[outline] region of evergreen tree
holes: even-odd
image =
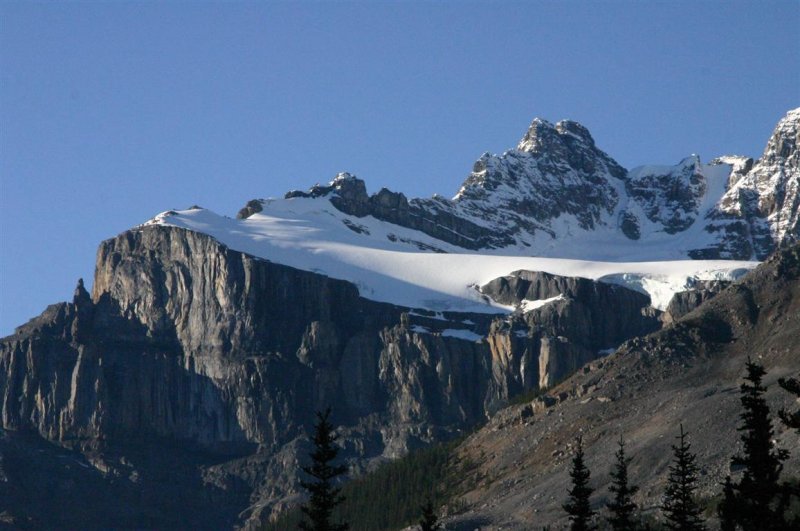
[[[739,428],[744,449],[742,455],[733,456],[732,463],[744,467],[741,481],[736,485],[739,514],[738,520],[744,529],[779,529],[784,526],[782,511],[775,505],[780,505],[781,495],[783,490],[779,482],[783,462],[788,456],[788,452],[773,447],[773,431],[769,408],[763,395],[766,390],[761,384],[765,371],[762,366],[747,359],[745,382],[740,386],[743,411],[740,417],[743,423]]]
[[[779,410],[779,416],[785,425],[796,430],[800,433],[800,409],[790,413],[784,409]],[[777,381],[781,387],[799,399],[800,399],[800,381],[796,378],[790,378],[784,379],[782,378]]]
[[[611,514],[608,522],[615,531],[630,531],[636,529],[634,516],[637,506],[632,500],[632,496],[638,491],[638,487],[629,485],[628,478],[628,460],[625,454],[625,445],[621,436],[618,443],[618,449],[615,455],[616,461],[614,468],[610,474],[612,483],[609,489],[614,496],[613,500],[607,506]]]
[[[669,475],[662,506],[662,510],[667,520],[666,527],[671,530],[680,531],[692,531],[706,529],[700,517],[701,511],[694,499],[693,493],[696,489],[698,467],[695,462],[696,456],[690,450],[690,445],[687,440],[687,434],[680,424],[679,444],[672,446],[674,457],[673,463],[669,468]]]
[[[336,457],[340,449],[334,444],[337,438],[332,425],[328,420],[331,411],[329,407],[325,412],[317,412],[317,422],[313,439],[314,449],[311,454],[312,465],[301,469],[314,479],[310,482],[301,482],[302,486],[311,494],[308,504],[303,506],[302,510],[309,522],[304,521],[300,523],[300,529],[307,531],[346,531],[349,527],[347,523],[341,523],[335,524],[331,522],[332,512],[335,507],[345,500],[340,494],[341,489],[333,485],[333,479],[347,471],[345,466],[332,466],[331,463]]]
[[[421,531],[438,531],[441,529],[441,525],[439,524],[437,515],[436,515],[432,501],[429,498],[422,508],[422,515],[419,524]]]
[[[570,529],[573,531],[585,531],[595,529],[591,522],[594,513],[591,509],[589,499],[593,489],[588,486],[590,476],[590,472],[584,462],[584,455],[582,443],[582,437],[578,437],[576,441],[577,445],[570,472],[570,476],[572,481],[572,489],[568,491],[569,499],[562,507],[569,514],[569,518],[571,522]]]
[[[735,531],[737,519],[737,501],[733,483],[730,476],[727,476],[723,488],[723,499],[717,509],[717,513],[720,520],[720,531]]]

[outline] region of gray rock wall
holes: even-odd
[[[29,431],[67,448],[104,457],[114,447],[172,441],[234,460],[208,470],[216,489],[232,482],[252,488],[254,519],[297,486],[297,461],[316,411],[333,405],[335,423],[341,427],[346,457],[356,464],[378,456],[397,457],[416,447],[450,437],[484,420],[517,393],[554,383],[598,355],[598,349],[615,345],[654,323],[646,313],[647,298],[621,288],[524,272],[493,283],[492,295],[504,300],[510,293],[565,294],[565,300],[536,311],[499,318],[472,314],[431,315],[361,298],[352,284],[233,252],[210,237],[174,227],[149,226],[122,234],[100,245],[92,296],[79,284],[72,302],[56,304],[0,342],[0,393],[3,430]],[[443,329],[467,329],[483,338],[475,341],[442,335]],[[101,457],[104,474],[120,467]],[[603,312],[604,305],[630,309],[626,312]]]

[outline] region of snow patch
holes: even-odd
[[[482,340],[484,337],[469,330],[459,329],[446,329],[441,332],[442,337],[451,337],[474,342]]]
[[[525,313],[542,307],[553,302],[566,299],[565,298],[562,293],[556,296],[546,299],[535,300],[523,299],[519,306],[522,312]]]

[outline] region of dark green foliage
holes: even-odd
[[[615,531],[631,531],[637,528],[634,516],[637,506],[632,500],[632,496],[638,491],[638,487],[629,485],[627,467],[630,460],[626,458],[624,441],[621,436],[618,445],[618,449],[615,455],[616,461],[614,468],[610,474],[612,482],[609,489],[615,498],[607,505],[610,512],[609,523]]]
[[[740,388],[743,411],[741,415],[742,424],[739,428],[743,445],[743,453],[733,457],[732,464],[744,467],[741,481],[734,486],[737,511],[737,522],[745,529],[781,529],[784,525],[780,498],[783,490],[779,482],[784,460],[788,458],[788,452],[773,447],[773,427],[771,422],[769,408],[763,396],[766,390],[761,384],[765,371],[762,366],[748,359],[746,366],[747,374]]]
[[[333,481],[336,477],[346,472],[346,466],[331,466],[340,449],[335,444],[337,436],[329,419],[331,411],[329,407],[324,413],[317,412],[317,422],[313,439],[314,449],[311,454],[312,466],[301,468],[305,473],[312,477],[312,481],[300,483],[311,494],[308,503],[301,508],[308,520],[299,523],[299,528],[305,531],[345,531],[350,528],[347,523],[332,524],[333,509],[344,501],[340,488],[334,486]]]
[[[662,510],[667,520],[666,525],[667,529],[678,531],[692,531],[706,529],[700,517],[701,511],[694,497],[694,492],[697,487],[697,477],[698,469],[695,462],[696,456],[690,450],[690,445],[687,440],[687,434],[680,425],[679,445],[672,445],[674,456],[673,463],[669,468],[669,475],[662,505]]]
[[[346,500],[334,510],[334,516],[346,519],[352,530],[359,531],[400,529],[418,523],[420,507],[429,500],[437,507],[447,504],[453,497],[467,469],[471,467],[471,463],[459,462],[454,453],[459,441],[452,441],[416,451],[400,459],[386,463],[370,473],[346,483],[341,490]],[[266,531],[286,531],[295,529],[302,515],[298,509],[292,509],[282,514],[277,521],[267,526]]]
[[[553,382],[549,386],[539,387],[527,390],[513,396],[509,400],[508,406],[520,405],[528,403],[541,396],[546,395],[549,391],[557,386],[561,383],[566,380],[566,376]]]
[[[355,528],[363,530],[400,528],[416,523],[419,517],[419,509],[428,499],[438,508],[450,500],[461,480],[462,472],[469,464],[458,462],[454,452],[458,442],[445,443],[414,452],[399,460],[385,464],[375,471],[348,484],[344,491],[349,498],[340,510],[353,523]],[[355,522],[360,522],[356,528]]]
[[[717,514],[720,520],[720,531],[736,531],[737,511],[736,499],[733,484],[729,475],[727,476],[723,488],[723,498],[717,507]]]
[[[572,482],[572,489],[568,491],[569,499],[562,507],[569,515],[570,523],[570,529],[573,531],[583,531],[594,529],[591,521],[594,513],[591,509],[589,499],[593,489],[588,486],[590,476],[590,472],[586,466],[584,460],[584,455],[582,441],[582,437],[578,437],[576,441],[576,448],[571,467],[570,474]]]
[[[510,399],[508,404],[509,406],[525,404],[530,402],[539,397],[544,395],[553,387],[558,384],[558,382],[551,386],[542,387],[540,388],[530,389],[514,396]]]
[[[800,409],[793,412],[789,412],[782,408],[779,412],[779,416],[785,425],[796,430],[800,434]],[[778,382],[781,387],[799,399],[800,399],[800,381],[796,378],[791,378],[785,379],[781,378]]]
[[[422,513],[420,521],[419,520],[420,531],[439,531],[441,528],[432,502],[429,500],[422,506]]]

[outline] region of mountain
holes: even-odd
[[[641,166],[627,171],[597,147],[589,131],[574,121],[562,121],[555,124],[536,118],[516,148],[499,155],[483,154],[452,201],[437,195],[430,199],[407,199],[404,195],[384,189],[369,197],[364,182],[348,174],[341,174],[326,186],[317,185],[307,192],[289,192],[285,199],[318,198],[317,208],[327,208],[325,198],[333,205],[335,215],[346,214],[358,219],[376,220],[424,233],[436,241],[410,236],[422,249],[461,252],[473,250],[494,254],[606,260],[673,260],[683,258],[762,260],[778,247],[797,241],[800,230],[798,223],[798,144],[800,137],[800,109],[794,109],[777,124],[760,160],[724,155],[704,165],[695,154],[672,166]],[[251,220],[254,213],[279,216],[284,204],[274,200],[252,200],[238,215]]]
[[[55,304],[0,342],[0,479],[0,521],[32,528],[174,527],[177,523],[195,528],[253,527],[300,498],[298,467],[306,454],[315,411],[333,405],[345,457],[354,474],[426,444],[455,437],[495,417],[514,395],[551,386],[628,342],[676,324],[712,302],[774,249],[788,249],[797,238],[797,137],[800,112],[792,111],[781,121],[759,162],[725,157],[705,166],[694,156],[673,167],[647,166],[626,171],[598,148],[588,131],[578,123],[535,120],[517,148],[500,155],[482,155],[455,198],[410,199],[385,189],[369,196],[364,182],[348,174],[282,198],[249,201],[235,220],[199,207],[167,212],[100,244],[91,295],[79,281],[72,302]],[[78,491],[83,507],[72,512]]]
[[[153,496],[161,497],[162,512],[147,518],[153,508],[130,514],[125,526],[167,525],[175,517],[198,527],[230,526],[248,506],[255,520],[298,491],[297,463],[306,453],[314,411],[335,403],[334,420],[342,426],[345,454],[359,470],[370,459],[390,459],[418,446],[457,435],[483,421],[516,393],[561,379],[611,345],[661,326],[647,296],[619,286],[566,277],[543,276],[544,296],[559,291],[561,296],[542,306],[496,319],[494,314],[443,312],[412,309],[364,299],[354,284],[264,260],[225,247],[208,235],[164,225],[149,225],[102,243],[91,297],[80,282],[72,302],[54,305],[0,343],[0,384],[5,455],[21,456],[3,460],[15,509],[42,527],[68,526],[66,506],[43,513],[25,489],[63,470],[30,470],[28,451],[49,441],[74,452],[69,459],[96,475],[84,482],[102,491],[103,480],[114,482],[120,504],[136,507]],[[186,471],[177,485],[162,483],[163,462],[145,458],[166,442]],[[179,502],[183,497],[207,496],[213,504],[204,512]],[[117,519],[97,519],[93,525],[101,528],[121,525]],[[116,513],[103,504],[91,514]],[[20,441],[19,434],[34,435],[35,443]],[[59,493],[49,503],[71,499]],[[236,511],[230,508],[243,495]]]
[[[629,469],[630,481],[641,488],[634,498],[646,515],[657,515],[679,426],[682,422],[699,461],[699,497],[705,501],[719,495],[726,475],[732,474],[737,481],[742,470],[730,466],[730,457],[740,451],[738,426],[741,410],[739,390],[748,356],[760,363],[769,371],[764,381],[775,427],[778,446],[791,451],[791,459],[784,464],[783,479],[796,479],[800,473],[800,434],[777,421],[777,409],[797,407],[793,397],[776,385],[779,377],[797,377],[800,364],[800,244],[778,252],[745,277],[662,330],[628,341],[608,357],[591,362],[569,379],[533,401],[504,410],[458,447],[460,457],[477,465],[462,480],[467,487],[461,497],[462,513],[449,519],[447,529],[530,529],[548,525],[558,529],[567,523],[562,507],[570,482],[568,473],[574,439],[583,436],[587,465],[592,472],[593,507],[600,511],[611,496],[608,487],[619,436],[626,438],[626,454],[632,459]]]

